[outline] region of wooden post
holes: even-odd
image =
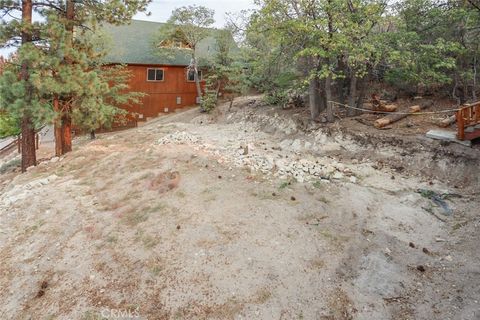
[[[465,138],[464,125],[463,110],[465,109],[461,109],[456,112],[457,122],[457,138],[460,140],[464,140]]]

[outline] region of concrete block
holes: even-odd
[[[467,140],[462,141],[457,139],[456,137],[456,133],[455,131],[451,131],[434,129],[427,132],[426,135],[429,138],[446,141],[449,141],[461,144],[466,146],[471,147],[471,141]]]

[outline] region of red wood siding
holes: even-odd
[[[186,67],[178,66],[144,65],[127,65],[132,74],[129,85],[131,91],[140,92],[147,94],[142,100],[141,104],[126,107],[127,110],[141,114],[145,117],[154,117],[161,113],[165,113],[165,108],[168,108],[168,112],[172,112],[178,108],[195,105],[197,96],[195,82],[187,82],[186,73]],[[162,68],[164,71],[164,81],[147,81],[147,68]],[[177,104],[177,97],[181,97],[181,104]]]

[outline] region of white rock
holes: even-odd
[[[327,175],[329,175],[333,174],[336,170],[333,166],[329,165],[328,164],[325,168],[325,171]]]
[[[336,171],[338,172],[333,173],[332,178],[335,179],[339,180],[344,178],[344,175],[340,172]]]
[[[279,145],[282,149],[287,149],[291,146],[292,142],[292,140],[288,139],[286,139],[282,141]]]
[[[302,143],[299,139],[295,139],[292,144],[292,146],[291,146],[294,151],[300,151],[302,148]]]

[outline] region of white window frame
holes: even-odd
[[[163,68],[147,68],[146,77],[146,81],[149,82],[163,82],[165,79],[165,69]],[[150,70],[155,70],[155,77],[156,79],[157,71],[158,70],[162,70],[162,79],[160,80],[154,79],[156,80],[150,80],[148,79],[148,75]]]

